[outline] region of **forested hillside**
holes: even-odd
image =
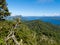
[[[47,23],[45,23],[39,20],[35,20],[33,21],[27,21],[19,23],[16,29],[13,28],[13,30],[12,27],[18,22],[12,21],[0,21],[0,45],[6,45],[5,39],[10,33],[11,29],[15,32],[14,33],[14,37],[15,36],[17,41],[22,45],[60,45],[60,27],[58,26]],[[14,45],[15,45],[15,43],[13,39],[11,37],[7,42],[7,44]],[[21,40],[22,40],[22,41],[21,42]]]
[[[39,20],[35,20],[31,21],[27,21],[26,23],[27,25],[30,29],[35,31],[37,35],[38,39],[37,37],[38,43],[39,45],[42,41],[42,45],[44,40],[45,42],[47,39],[46,38],[49,38],[51,41],[51,39],[57,41],[55,42],[60,42],[60,35],[59,37],[60,33],[60,27],[55,25],[53,25],[49,23],[45,23]],[[40,40],[41,36],[45,36],[41,38],[44,38],[40,43],[40,41],[41,39]],[[48,41],[49,41],[49,40],[48,39]],[[47,44],[46,43],[46,45],[47,45]],[[51,44],[50,43],[50,45],[51,45]]]

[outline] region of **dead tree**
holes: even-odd
[[[21,38],[20,42],[18,42],[14,34],[14,30],[12,29],[16,29],[16,28],[20,22],[20,20],[18,20],[18,22],[14,25],[16,26],[13,26],[11,30],[9,35],[7,37],[6,36],[4,40],[5,40],[6,45],[8,45],[7,42],[9,39],[13,39],[15,44],[18,45],[22,45],[22,41],[23,41]]]

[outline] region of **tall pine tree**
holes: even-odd
[[[0,0],[0,20],[4,17],[11,15],[10,14],[10,13],[7,6],[6,0]]]

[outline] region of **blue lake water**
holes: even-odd
[[[42,20],[44,22],[48,22],[52,24],[60,25],[60,17],[23,17],[23,19],[28,20]]]

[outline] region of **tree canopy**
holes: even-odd
[[[0,0],[0,19],[2,19],[2,18],[10,15],[10,13],[7,6],[6,0]]]

